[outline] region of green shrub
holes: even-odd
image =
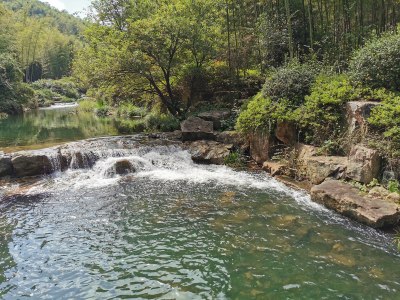
[[[269,98],[273,101],[279,101],[282,99],[287,99],[292,106],[300,106],[304,101],[305,96],[309,94],[311,87],[314,82],[316,77],[319,72],[319,68],[317,65],[309,64],[301,64],[297,61],[293,61],[287,65],[277,69],[268,77],[263,87],[262,91],[264,98]]]
[[[144,119],[132,120],[122,119],[118,119],[116,123],[116,125],[118,129],[118,131],[125,134],[136,133],[145,131],[145,124]]]
[[[233,151],[235,152],[231,152],[224,160],[224,164],[230,167],[235,168],[242,168],[246,166],[246,163],[241,153],[237,151]]]
[[[79,102],[78,110],[84,112],[94,112],[98,106],[97,102],[94,99],[88,98],[80,101]]]
[[[274,129],[277,121],[292,120],[292,111],[289,105],[287,100],[281,100],[277,102],[272,101],[270,98],[266,98],[260,93],[259,93],[243,106],[242,110],[238,117],[236,125],[236,129],[242,132],[247,133],[252,133],[259,130],[270,132]]]
[[[380,38],[372,40],[354,54],[351,60],[349,68],[349,72],[353,81],[372,88],[385,88],[394,91],[400,91],[400,34],[387,34]]]
[[[147,113],[147,109],[143,107],[139,107],[134,105],[130,103],[122,103],[118,108],[117,115],[120,117],[125,118],[132,119],[136,117],[144,117]]]
[[[179,120],[172,116],[168,114],[166,114],[155,112],[151,112],[144,118],[144,122],[146,130],[149,131],[159,131],[164,132],[173,131],[179,129],[180,125],[180,124]]]
[[[109,115],[110,109],[108,106],[100,106],[95,109],[95,112],[98,117],[107,117]]]
[[[396,180],[392,180],[388,182],[387,189],[392,193],[400,193],[400,185],[398,181]]]
[[[330,139],[334,140],[343,130],[345,123],[345,102],[359,98],[359,91],[353,88],[347,77],[343,75],[337,76],[330,76],[320,75],[311,89],[311,94],[305,97],[305,104],[296,111],[296,118],[300,126],[305,130],[308,135],[308,142],[312,142],[319,145]]]
[[[383,98],[381,104],[375,107],[371,112],[370,118],[367,121],[377,129],[383,131],[384,136],[397,143],[400,143],[400,97],[392,93],[387,93]]]

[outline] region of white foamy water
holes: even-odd
[[[243,190],[256,189],[262,191],[269,191],[273,193],[281,193],[293,198],[302,207],[329,213],[329,211],[319,204],[312,202],[307,192],[293,189],[287,186],[264,173],[254,173],[234,170],[225,166],[195,164],[192,160],[189,152],[176,146],[159,146],[155,147],[142,147],[135,149],[92,151],[89,155],[100,157],[91,168],[81,169],[74,169],[75,162],[73,157],[70,169],[65,172],[58,172],[53,175],[53,180],[43,179],[41,184],[35,185],[27,193],[33,193],[56,190],[79,190],[83,188],[99,188],[117,184],[121,181],[134,181],[140,179],[144,179],[155,182],[159,181],[175,183],[180,182],[187,184],[201,184],[230,187]],[[134,171],[125,175],[118,175],[116,171],[116,164],[121,161],[128,162]]]

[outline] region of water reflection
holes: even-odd
[[[8,119],[0,120],[0,149],[5,150],[9,152],[26,148],[40,148],[55,144],[94,137],[108,135],[116,135],[119,133],[114,120],[102,118],[97,118],[94,114],[85,112],[78,112],[75,106],[69,107],[60,107],[56,109],[51,109],[30,111],[21,116],[10,116]]]

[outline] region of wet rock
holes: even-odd
[[[198,163],[213,164],[224,164],[225,158],[227,158],[229,155],[233,146],[233,145],[222,144],[215,141],[207,141],[203,140],[185,144],[184,148],[188,149],[192,156],[193,161]]]
[[[328,180],[319,185],[315,186],[311,189],[311,197],[313,201],[323,204],[323,205],[357,221],[375,228],[392,227],[398,224],[400,219],[400,205],[388,201],[384,199],[368,197],[360,194],[359,190],[349,184],[335,180]]]
[[[267,172],[271,174],[271,176],[275,176],[282,175],[286,174],[288,171],[288,166],[282,163],[269,161],[265,161],[267,162],[264,162],[262,169]]]
[[[275,144],[274,137],[270,135],[272,134],[262,132],[258,132],[253,134],[249,136],[250,154],[251,158],[258,163],[261,164],[266,161],[270,159],[270,155],[272,146]]]
[[[275,135],[277,139],[286,145],[294,145],[297,141],[297,130],[295,126],[292,123],[288,122],[278,122],[275,131]]]
[[[41,175],[50,174],[56,170],[60,161],[60,155],[58,150],[54,149],[44,149],[46,150],[24,151],[14,153],[11,160],[14,170],[15,175],[18,177],[22,177],[35,176]]]
[[[124,160],[126,159],[118,161],[115,164],[115,170],[116,174],[121,175],[125,175],[131,173],[136,172],[136,170],[135,168],[129,160]]]
[[[221,129],[222,125],[222,121],[229,119],[231,112],[228,110],[214,110],[216,111],[212,111],[201,113],[198,116],[198,117],[206,121],[210,121],[214,123],[213,124],[214,130],[218,130]]]
[[[188,119],[181,123],[182,139],[184,141],[210,140],[214,140],[215,138],[213,131],[213,122],[204,120],[200,118],[196,117],[189,117]]]
[[[305,170],[305,176],[314,184],[318,184],[322,183],[325,179],[330,178],[340,179],[344,178],[345,173],[347,166],[347,157],[325,156],[313,156],[304,158],[302,164],[303,164],[302,169]]]
[[[371,182],[374,178],[378,178],[380,173],[381,167],[381,158],[377,150],[370,149],[362,145],[356,145],[352,147],[349,156],[349,162],[346,173],[346,177],[353,180],[367,184]]]
[[[12,164],[11,161],[11,157],[8,155],[6,155],[2,152],[0,152],[0,177],[11,176],[13,172]]]

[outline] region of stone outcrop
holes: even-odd
[[[313,187],[311,190],[311,196],[312,200],[338,212],[357,221],[372,227],[377,228],[392,227],[398,224],[400,219],[400,206],[397,204],[380,198],[370,197],[366,195],[362,195],[358,189],[346,183],[335,180],[327,180],[321,184]]]
[[[315,184],[319,184],[327,178],[331,178],[340,179],[344,178],[347,166],[347,157],[325,156],[314,156],[305,158],[303,162],[304,163],[303,168],[305,170],[305,174],[307,178],[311,183]]]
[[[249,137],[250,154],[251,158],[258,163],[261,164],[270,159],[270,152],[273,145],[275,144],[274,137],[267,133],[262,132],[258,132],[253,134]]]
[[[364,133],[367,129],[367,120],[371,114],[371,110],[376,106],[380,104],[376,102],[366,101],[351,101],[346,104],[347,115],[347,119],[349,132],[351,135],[356,129],[360,129]]]
[[[214,123],[213,124],[214,130],[218,130],[221,129],[223,121],[228,120],[231,115],[231,114],[230,110],[216,110],[212,111],[206,112],[198,114],[198,117],[206,121],[210,121]]]
[[[275,131],[275,135],[278,140],[286,145],[294,145],[297,141],[297,130],[295,126],[292,123],[288,122],[278,122]]]
[[[214,140],[215,138],[213,131],[213,121],[206,121],[203,119],[196,117],[190,117],[181,123],[182,140],[185,141],[209,140]]]
[[[42,175],[49,174],[55,171],[59,167],[58,164],[60,160],[60,154],[58,150],[54,149],[45,149],[47,150],[25,151],[18,152],[12,156],[11,162],[13,167],[15,176],[20,177],[37,176]]]
[[[13,169],[11,161],[11,156],[7,155],[6,155],[2,152],[0,152],[0,177],[9,176],[11,176],[13,172]]]
[[[267,162],[264,162],[262,169],[267,172],[271,174],[271,176],[288,175],[286,174],[290,171],[289,170],[288,166],[282,163],[270,161],[265,161]]]
[[[347,169],[346,173],[346,177],[353,180],[367,184],[371,182],[374,178],[378,178],[380,174],[381,166],[381,158],[378,151],[370,149],[362,145],[356,145],[352,147],[349,156],[349,160]]]
[[[215,141],[209,141],[204,140],[200,141],[196,141],[191,143],[187,143],[183,146],[191,153],[193,162],[207,164],[223,164],[225,159],[229,156],[233,145],[229,145],[220,143]]]
[[[232,144],[234,148],[242,151],[243,152],[247,152],[249,148],[249,143],[245,136],[236,131],[224,131],[222,132],[217,132],[215,133],[216,139],[216,141],[225,144]]]

